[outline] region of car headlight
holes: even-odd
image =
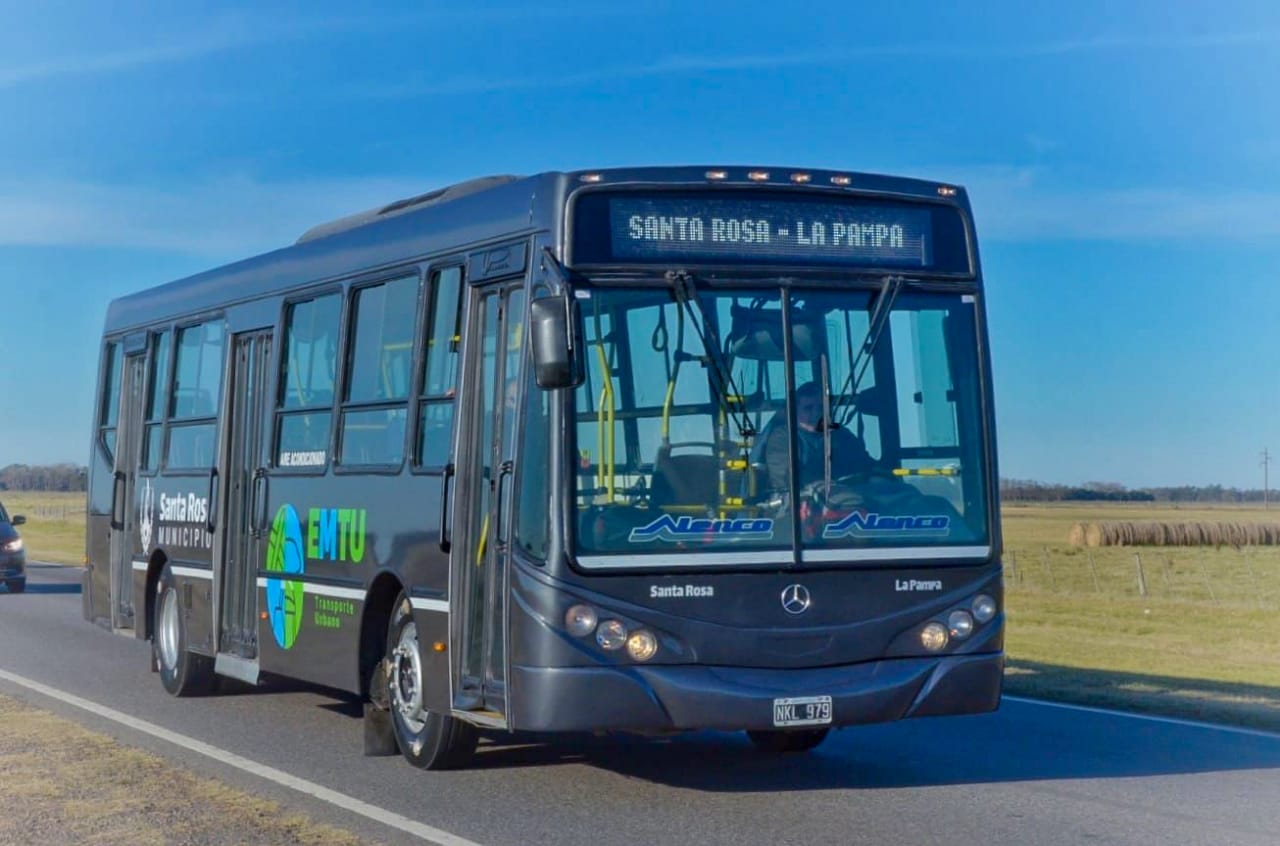
[[[23,549],[23,540],[20,538],[15,538],[0,545],[0,549],[6,552],[16,552]]]

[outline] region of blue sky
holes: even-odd
[[[1261,485],[1260,450],[1280,451],[1280,292],[1280,8],[1272,3],[760,3],[370,4],[259,4],[29,3],[0,0],[0,431],[0,464],[86,460],[98,337],[107,301],[114,296],[287,244],[314,223],[474,175],[629,164],[720,163],[790,165],[897,173],[963,183],[972,193],[988,286],[1002,476],[1074,483]]]

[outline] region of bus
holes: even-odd
[[[906,718],[989,712],[1001,701],[1004,622],[994,416],[982,280],[970,204],[962,187],[908,178],[802,168],[644,167],[478,178],[314,227],[291,246],[115,300],[107,308],[91,447],[84,617],[151,643],[151,669],[176,697],[208,692],[217,679],[291,678],[363,701],[365,754],[397,754],[423,769],[466,766],[482,733],[742,731],[770,754],[813,749],[834,728]]]

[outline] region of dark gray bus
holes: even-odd
[[[964,190],[921,180],[813,170],[687,167],[607,170],[477,179],[317,227],[283,249],[114,301],[107,312],[90,466],[90,520],[83,596],[85,618],[153,643],[153,668],[175,696],[205,691],[217,674],[253,683],[272,674],[357,694],[365,700],[366,753],[400,752],[417,767],[463,766],[481,732],[745,730],[764,750],[808,750],[836,726],[996,709],[1003,668],[1003,613],[992,397],[978,248]]]

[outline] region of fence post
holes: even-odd
[[[1056,583],[1052,569],[1052,565],[1047,546],[1042,547],[1042,559],[1049,578],[1050,591],[1056,591]]]
[[[1134,554],[1139,595],[1145,597],[1148,595],[1145,577],[1140,553],[1136,552]]]
[[[1216,596],[1213,590],[1211,582],[1205,564],[1204,550],[1201,547],[1200,554],[1200,570],[1202,578],[1206,586],[1211,601],[1216,603]]]
[[[1252,592],[1256,605],[1260,608],[1264,606],[1261,588],[1250,560],[1250,546],[1246,545],[1243,549],[1243,559],[1250,578],[1252,588]]]
[[[1095,589],[1095,593],[1099,593],[1101,592],[1099,580],[1095,563],[1091,549],[1086,551],[1093,584]]]

